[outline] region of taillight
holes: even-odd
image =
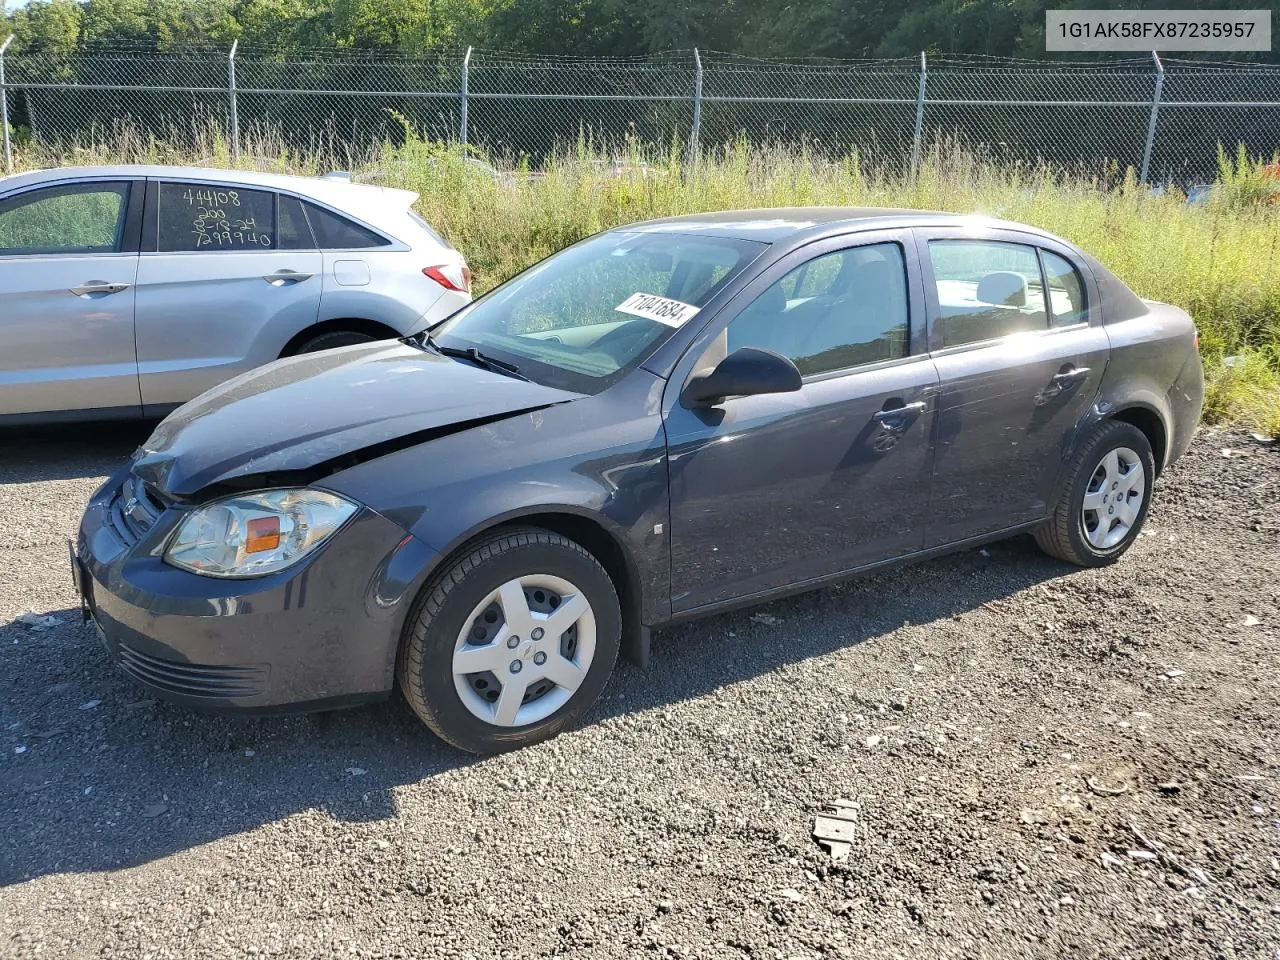
[[[423,274],[438,283],[446,289],[457,292],[470,293],[472,275],[468,267],[464,264],[449,264],[423,268]]]
[[[1196,352],[1199,353],[1199,336],[1198,329],[1195,329],[1193,340],[1193,345]]]

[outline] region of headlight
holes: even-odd
[[[335,494],[309,489],[265,491],[241,495],[212,503],[195,510],[181,522],[163,557],[168,563],[198,574],[220,577],[254,577],[279,571],[300,560],[323,543],[355,513],[357,505]]]

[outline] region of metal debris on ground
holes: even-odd
[[[35,632],[41,632],[54,628],[62,622],[57,617],[50,615],[42,615],[32,612],[24,612],[16,620]]]
[[[820,813],[816,816],[813,835],[817,841],[830,855],[833,861],[839,862],[848,858],[852,843],[856,839],[857,807],[850,801],[841,799],[832,802]]]
[[[1128,784],[1122,784],[1118,787],[1107,787],[1102,785],[1093,777],[1086,778],[1086,784],[1091,792],[1101,796],[1117,796],[1128,792]]]

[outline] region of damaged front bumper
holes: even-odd
[[[432,549],[371,509],[363,508],[333,538],[297,564],[275,574],[249,579],[212,579],[164,563],[163,547],[187,508],[164,501],[126,470],[109,479],[89,501],[71,559],[84,609],[96,624],[110,656],[126,673],[159,695],[195,708],[252,712],[336,706],[387,695],[393,687],[395,656],[403,622],[419,582],[435,558]]]

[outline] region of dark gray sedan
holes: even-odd
[[[538,264],[419,337],[282,360],[219,386],[176,411],[89,503],[72,560],[85,605],[113,657],[135,679],[186,705],[241,710],[331,707],[401,691],[424,722],[448,742],[479,752],[538,742],[573,724],[602,692],[620,652],[646,662],[650,628],[1027,531],[1053,556],[1084,567],[1114,563],[1135,540],[1149,508],[1154,478],[1187,449],[1200,412],[1203,384],[1194,323],[1181,309],[1143,301],[1075,246],[1027,226],[946,215],[876,209],[790,209],[707,214],[633,225],[594,236]]]

